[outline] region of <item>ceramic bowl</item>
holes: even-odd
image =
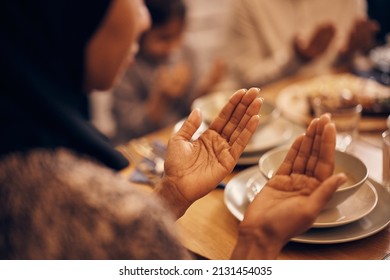
[[[364,183],[368,177],[368,170],[365,164],[358,158],[348,153],[336,150],[335,153],[335,168],[334,173],[344,172],[348,178],[347,182],[338,188],[328,203],[324,208],[325,209],[336,207],[343,202],[349,197],[353,195]],[[259,168],[262,174],[268,179],[270,179],[280,166],[286,155],[289,147],[285,147],[281,148],[277,148],[269,151],[261,156],[258,163]]]

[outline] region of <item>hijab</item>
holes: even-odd
[[[89,156],[109,167],[118,170],[124,168],[128,163],[126,159],[112,147],[108,139],[89,122],[88,95],[83,89],[84,79],[84,66],[86,45],[102,21],[110,5],[111,0],[40,0],[36,1],[16,0],[2,0],[0,12],[0,147],[0,157],[15,152],[27,152],[36,148],[42,148],[53,149],[63,147],[70,149],[77,153]]]

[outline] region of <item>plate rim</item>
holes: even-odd
[[[255,136],[255,135],[259,133],[265,134],[264,130],[267,129],[273,129],[270,127],[277,125],[281,126],[281,130],[287,129],[286,130],[286,135],[288,135],[284,137],[280,137],[280,141],[274,141],[274,143],[266,145],[260,148],[258,147],[251,147],[251,142],[249,142],[245,149],[244,148],[243,154],[250,154],[263,152],[282,145],[286,143],[291,139],[294,134],[294,128],[290,125],[288,120],[284,118],[278,118],[276,119],[271,121],[270,123],[263,126],[259,127],[252,137],[253,140]]]
[[[257,165],[259,160],[262,155],[272,149],[274,149],[278,147],[289,147],[295,140],[299,135],[304,133],[305,132],[305,128],[304,127],[289,120],[283,117],[279,117],[282,119],[291,127],[292,131],[289,139],[283,143],[274,147],[260,151],[256,152],[246,152],[244,151],[238,160],[237,165]]]
[[[329,223],[322,223],[316,222],[313,224],[313,228],[320,228],[335,227],[349,224],[350,223],[354,222],[366,216],[373,211],[377,204],[379,199],[378,196],[376,189],[370,182],[366,180],[366,182],[361,186],[369,188],[374,195],[374,199],[371,203],[372,205],[365,211],[353,218],[338,222],[337,221]],[[345,203],[348,201],[347,200],[340,204],[340,205]],[[351,197],[353,197],[358,194],[356,193]]]
[[[306,232],[298,236],[292,238],[289,240],[297,243],[318,244],[332,244],[343,243],[362,239],[371,236],[380,231],[390,224],[390,212],[388,217],[382,219],[380,223],[371,227],[362,234],[362,230],[346,237],[337,237],[333,231],[341,230],[343,228],[356,226],[358,227],[359,223],[370,222],[377,209],[385,207],[381,204],[386,204],[385,200],[390,200],[390,193],[387,193],[384,189],[380,191],[380,187],[384,188],[381,184],[370,178],[367,178],[367,183],[372,185],[377,192],[378,197],[378,201],[375,207],[370,213],[356,221],[343,225],[335,227],[317,228],[311,228]],[[239,211],[238,209],[234,208],[228,197],[231,191],[238,180],[242,180],[247,177],[249,178],[257,173],[263,176],[259,171],[257,166],[252,166],[242,171],[232,178],[226,185],[224,192],[224,204],[232,215],[239,220],[242,221],[244,214]],[[308,236],[312,231],[324,231],[328,231],[329,235],[335,237],[328,239],[318,239]],[[250,203],[244,192],[242,192],[247,202]],[[386,198],[380,192],[387,194]],[[242,207],[246,205],[241,205]]]

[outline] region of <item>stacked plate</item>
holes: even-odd
[[[324,210],[314,222],[311,229],[305,233],[292,239],[292,241],[304,243],[321,244],[327,244],[347,242],[364,238],[372,235],[386,227],[390,222],[390,211],[387,210],[390,203],[390,194],[385,190],[383,186],[377,183],[372,180],[368,179],[357,192],[336,207]],[[258,166],[254,166],[241,172],[232,179],[226,186],[224,196],[224,200],[225,204],[229,210],[237,219],[242,220],[247,207],[256,194],[260,191],[267,181],[260,171]]]
[[[289,121],[284,118],[278,116],[269,119],[268,123],[259,125],[259,126],[238,161],[238,164],[243,165],[250,165],[257,164],[259,159],[263,154],[271,149],[290,144],[294,141],[297,136],[305,132],[304,128]],[[264,103],[264,105],[271,107],[272,105]],[[272,110],[277,111],[276,108]]]

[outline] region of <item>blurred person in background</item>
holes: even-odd
[[[221,48],[228,67],[227,75],[219,86],[221,88],[235,88],[245,86],[261,86],[289,75],[301,72],[311,75],[323,73],[336,66],[348,65],[353,57],[358,52],[366,52],[374,45],[374,36],[378,29],[378,24],[367,19],[365,2],[360,0],[347,0],[343,1],[333,0],[277,0],[273,1],[259,0],[239,0],[234,2],[231,11],[230,23],[226,30],[226,37]]]
[[[386,0],[367,0],[367,8],[368,14],[371,19],[373,19],[379,23],[380,29],[376,35],[377,45],[381,45],[386,43],[386,36],[390,36],[390,18],[389,14],[390,8],[390,1]]]
[[[116,144],[120,144],[175,123],[189,114],[191,108],[191,104],[194,99],[207,93],[212,86],[218,81],[223,65],[217,65],[204,77],[200,74],[195,61],[195,50],[184,44],[183,40],[186,24],[186,15],[187,9],[183,0],[173,0],[169,1],[159,0],[144,0],[151,15],[152,23],[151,29],[144,33],[140,40],[140,49],[134,64],[128,68],[121,82],[113,90],[112,113],[116,128],[113,140]]]

